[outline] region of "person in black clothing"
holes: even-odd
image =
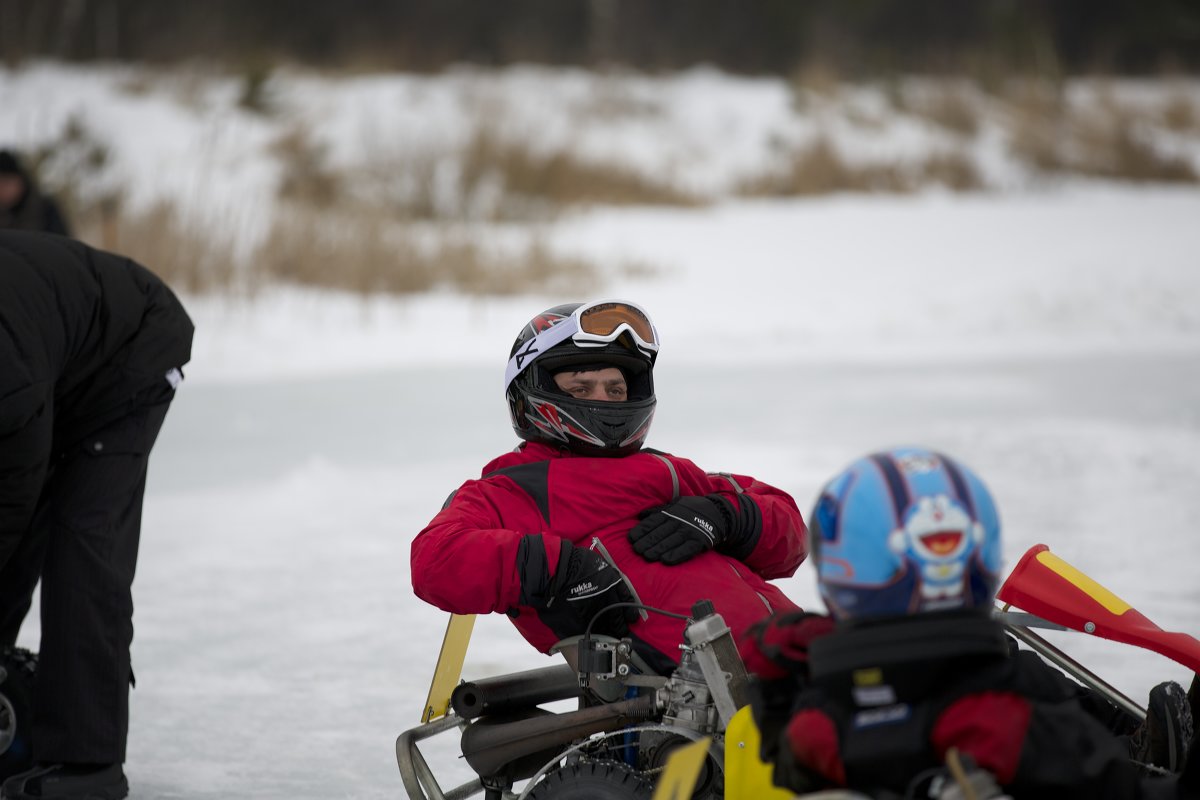
[[[189,357],[194,326],[177,298],[159,278],[130,259],[94,249],[69,238],[29,232],[0,231],[0,646],[13,645],[40,577],[42,634],[34,698],[32,738],[35,768],[7,779],[0,793],[3,798],[121,798],[129,791],[123,771],[128,723],[128,691],[133,678],[129,649],[133,634],[131,588],[135,569],[148,457]]]
[[[0,229],[31,230],[67,236],[71,235],[64,216],[55,200],[41,192],[30,175],[23,167],[16,155],[7,150],[0,150]]]
[[[843,786],[874,798],[939,798],[949,779],[966,774],[1016,798],[1077,798],[1091,800],[1200,797],[1200,750],[1192,744],[1192,714],[1182,687],[1171,681],[1152,690],[1146,752],[1153,766],[1140,766],[1132,759],[1129,737],[1140,721],[1067,678],[1030,651],[1019,650],[991,614],[999,576],[1001,547],[999,518],[989,491],[975,474],[948,456],[921,448],[896,448],[861,458],[825,485],[809,519],[818,583],[830,616],[802,612],[771,617],[754,627],[738,646],[753,676],[752,709],[762,735],[762,756],[773,765],[775,782],[799,793]]]

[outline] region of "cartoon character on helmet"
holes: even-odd
[[[635,304],[613,300],[558,305],[539,314],[523,327],[511,350],[505,378],[506,394],[513,429],[519,438],[562,446],[582,456],[623,456],[640,449],[647,435],[656,405],[652,374],[659,347],[658,332],[646,312]],[[564,371],[581,372],[617,367],[628,386],[627,399],[618,402],[573,397],[560,390],[553,376]]]
[[[824,486],[812,513],[810,523],[819,587],[831,614],[838,619],[862,619],[962,609],[990,609],[1001,569],[1001,538],[999,518],[991,493],[973,472],[945,455],[919,447],[900,447],[860,458]]]

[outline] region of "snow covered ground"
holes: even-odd
[[[985,476],[1002,505],[1009,563],[1038,541],[1107,584],[1164,627],[1200,634],[1200,545],[1192,532],[1200,511],[1200,352],[1195,228],[1200,198],[1158,191],[968,203],[851,201],[724,208],[698,219],[633,213],[580,220],[581,241],[681,254],[672,276],[613,285],[613,293],[646,301],[663,330],[659,412],[650,443],[715,468],[748,472],[791,491],[806,510],[823,480],[860,453],[889,443],[920,442],[954,453]],[[197,304],[197,358],[155,453],[137,592],[136,670],[129,771],[138,797],[384,797],[400,793],[391,747],[395,734],[416,722],[446,617],[410,595],[407,544],[456,486],[513,443],[499,383],[510,340],[527,316],[561,298],[527,297],[496,301],[436,297],[359,305],[347,299],[282,294],[251,310]],[[1163,677],[1185,678],[1182,669],[1158,657],[1091,640],[1063,644],[1137,699]],[[479,621],[465,674],[479,676],[544,664],[500,618]],[[739,228],[752,228],[758,242],[738,263],[726,263],[720,253]],[[801,603],[818,602],[807,565],[784,585]],[[821,277],[820,263],[840,258],[857,277]],[[453,741],[433,750],[452,763]],[[885,234],[899,216],[905,237]]]
[[[1194,535],[1200,500],[1200,191],[1076,184],[994,194],[723,202],[702,210],[597,210],[569,217],[551,231],[555,245],[604,263],[632,257],[665,267],[650,276],[611,275],[602,293],[642,301],[653,313],[665,340],[657,374],[659,410],[649,443],[715,469],[746,472],[790,491],[806,511],[823,481],[864,451],[893,444],[922,443],[954,454],[981,474],[1000,502],[1009,565],[1039,541],[1117,592],[1163,627],[1200,635],[1200,540]],[[373,300],[278,287],[249,300],[186,298],[198,324],[195,357],[153,457],[137,583],[129,774],[134,798],[397,797],[402,793],[393,753],[394,736],[417,721],[447,616],[411,596],[408,545],[453,489],[514,443],[502,397],[502,368],[515,332],[535,311],[570,298],[532,293],[501,299],[436,295]],[[1076,636],[1055,639],[1137,700],[1159,679],[1186,680],[1184,669],[1152,654]],[[464,673],[471,678],[548,663],[499,618],[478,621]],[[756,120],[779,102],[772,92],[712,75],[709,82]],[[802,604],[819,605],[809,565],[781,585]],[[136,146],[167,150],[170,129],[149,125]],[[434,744],[435,766],[453,761],[453,741]],[[10,76],[0,82],[5,97],[33,97]],[[37,647],[36,614],[22,631],[21,644]],[[1,126],[35,128],[36,113],[13,117]],[[87,79],[75,73],[65,85],[86,99]],[[377,97],[359,83],[336,98]],[[375,92],[402,91],[380,79]]]

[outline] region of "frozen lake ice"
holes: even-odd
[[[181,390],[153,458],[136,597],[135,670],[128,771],[134,798],[396,797],[402,794],[393,751],[395,735],[416,723],[447,617],[410,594],[407,545],[451,491],[492,456],[514,445],[499,387],[499,368],[407,368],[341,377],[259,383],[196,383]],[[922,443],[953,453],[981,474],[999,500],[1010,567],[1028,545],[1041,542],[1121,595],[1165,628],[1198,633],[1200,543],[1192,531],[1200,512],[1200,357],[1176,354],[1021,358],[980,363],[729,366],[672,365],[666,354],[657,371],[659,410],[649,443],[710,468],[749,473],[794,493],[805,515],[822,481],[862,452],[892,444]],[[1155,655],[1076,636],[1055,639],[1138,701],[1161,678],[1186,679],[1185,670]],[[478,620],[464,675],[475,677],[548,664],[499,617]],[[801,604],[819,605],[809,564],[782,585]],[[453,762],[454,740],[431,741],[436,766]],[[21,636],[26,644],[36,644],[34,619]]]

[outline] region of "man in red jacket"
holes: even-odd
[[[683,626],[679,620],[626,607],[604,610],[613,603],[638,601],[654,608],[687,615],[696,599],[711,599],[736,636],[770,611],[797,609],[768,579],[791,576],[806,556],[806,528],[794,499],[782,491],[744,475],[708,473],[689,460],[643,447],[656,406],[652,375],[659,348],[658,333],[646,312],[630,302],[603,301],[556,306],[534,317],[515,340],[506,371],[506,392],[513,428],[524,444],[486,464],[479,479],[464,483],[412,543],[411,570],[415,594],[435,606],[456,613],[505,612],[526,639],[544,653],[560,640],[586,631],[631,638],[638,653],[655,669],[666,673],[677,664]]]

